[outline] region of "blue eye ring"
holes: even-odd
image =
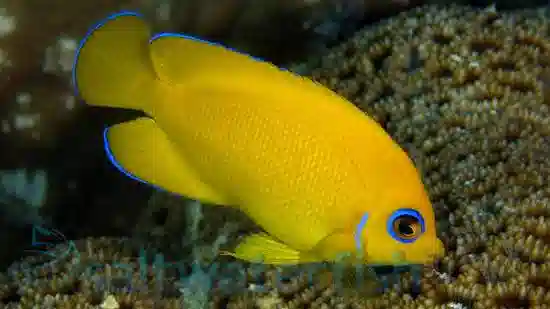
[[[425,232],[425,224],[424,219],[421,214],[417,210],[411,209],[398,209],[391,215],[387,222],[387,230],[390,235],[396,240],[402,243],[411,243],[417,240],[419,236]]]

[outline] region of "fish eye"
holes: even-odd
[[[403,215],[405,216],[400,217],[395,220],[393,224],[393,228],[394,232],[398,234],[401,238],[410,239],[416,237],[420,230],[419,221],[415,217],[411,216]]]
[[[424,223],[424,219],[418,211],[411,209],[399,209],[393,213],[390,217],[388,221],[388,233],[395,239],[400,242],[405,243],[409,243],[413,242],[423,233],[425,228]]]

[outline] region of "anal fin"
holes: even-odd
[[[106,129],[104,133],[104,143],[107,154],[112,163],[123,173],[133,179],[149,184],[158,188],[204,202],[220,205],[229,205],[226,199],[202,182],[185,160],[174,148],[171,142],[166,135],[156,124],[153,119],[144,117],[118,124]]]

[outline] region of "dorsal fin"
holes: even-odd
[[[151,58],[158,76],[161,80],[174,84],[181,84],[188,83],[206,78],[210,80],[230,80],[239,76],[260,76],[267,73],[275,73],[283,70],[270,63],[263,60],[210,41],[183,34],[173,33],[160,33],[150,39]]]

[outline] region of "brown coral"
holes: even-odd
[[[38,307],[71,308],[91,308],[106,302],[116,302],[120,308],[180,308],[180,294],[174,282],[175,277],[155,268],[156,264],[148,260],[141,246],[128,239],[106,238],[90,239],[60,244],[41,254],[30,256],[11,266],[4,280],[0,281],[0,304],[8,308],[33,308]]]

